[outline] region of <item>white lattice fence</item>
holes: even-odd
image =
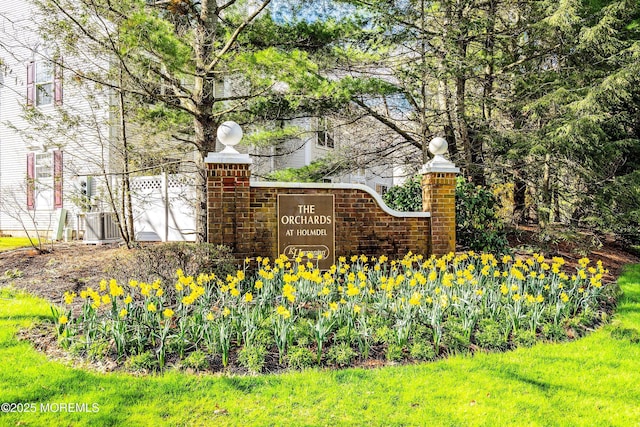
[[[154,176],[136,177],[132,179],[131,185],[135,232],[137,240],[188,241],[195,241],[195,211],[193,203],[195,196],[194,178],[186,175],[160,175]]]

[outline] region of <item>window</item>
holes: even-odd
[[[57,150],[52,152],[30,153],[27,156],[27,208],[31,210],[38,208],[41,209],[62,208],[63,203],[62,186],[62,151]]]
[[[62,105],[62,75],[60,66],[56,66],[50,61],[35,61],[28,64],[27,71],[27,105],[32,106]]]
[[[317,146],[324,148],[331,149],[335,147],[334,137],[333,132],[330,127],[328,119],[324,118],[320,118],[318,121],[319,126],[317,132]]]
[[[380,184],[376,184],[375,186],[376,188],[376,192],[381,195],[383,195],[388,191],[388,187],[385,185]]]
[[[353,183],[358,183],[365,184],[366,182],[366,170],[363,168],[358,168],[358,169],[354,171],[351,175],[351,180],[349,180]]]
[[[37,153],[35,156],[35,173],[36,185],[40,183],[44,184],[51,180],[53,176],[53,161],[51,153]]]
[[[35,105],[38,106],[51,105],[53,102],[53,68],[50,62],[37,62],[35,65]]]

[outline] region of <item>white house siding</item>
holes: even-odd
[[[393,185],[394,168],[392,164],[387,164],[371,166],[365,163],[364,167],[352,171],[348,173],[334,176],[331,181],[338,183],[352,183],[363,184],[381,193]],[[329,148],[318,143],[318,134],[314,135],[312,158],[321,158],[328,155],[336,150],[340,153],[348,153],[352,155],[355,150],[353,150],[355,144],[366,144],[374,141],[362,141],[362,136],[352,134],[353,131],[357,132],[357,128],[351,128],[348,126],[336,126],[336,123],[328,123],[333,127],[329,129],[334,141],[334,148]],[[314,125],[316,130],[320,127],[319,123]],[[360,161],[360,159],[353,158],[354,161]]]
[[[330,148],[318,144],[318,135],[317,131],[319,127],[317,118],[295,119],[287,125],[298,127],[301,131],[300,137],[289,140],[277,146],[249,151],[253,155],[252,175],[254,180],[259,180],[262,176],[274,171],[289,168],[301,168],[336,152],[341,156],[351,151],[350,146],[362,139],[350,134],[347,128],[341,127],[332,130],[334,141],[334,147]],[[332,176],[327,178],[336,183],[355,183],[364,184],[377,191],[382,192],[394,185],[395,166],[391,162],[387,165],[378,165],[353,171],[349,173]],[[217,150],[223,149],[220,145]],[[240,151],[247,152],[246,148]]]
[[[17,220],[7,213],[16,210],[14,203],[26,208],[27,153],[44,153],[59,149],[63,151],[63,208],[69,212],[67,227],[75,228],[75,213],[81,211],[73,202],[76,182],[79,176],[99,174],[104,170],[108,170],[111,153],[110,140],[108,97],[105,89],[98,87],[80,89],[71,70],[86,71],[88,66],[105,66],[106,60],[99,58],[63,58],[64,69],[62,76],[63,97],[61,106],[52,105],[26,108],[27,94],[27,66],[31,61],[45,59],[54,49],[48,51],[35,32],[37,17],[31,12],[29,2],[18,0],[1,0],[0,6],[0,56],[6,66],[2,70],[2,84],[0,88],[0,201],[0,233],[19,234],[24,226],[33,229],[29,216],[24,216],[22,221]],[[36,130],[22,117],[31,108],[34,112],[57,118],[63,111],[83,118],[84,123],[75,127],[70,127],[61,133],[54,123]],[[53,220],[59,216],[59,210],[36,201],[36,206],[32,213],[38,228],[44,230],[51,228]],[[96,101],[91,106],[86,97],[92,91]],[[7,202],[12,191],[16,196],[14,201]]]

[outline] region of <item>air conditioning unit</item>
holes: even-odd
[[[85,225],[84,242],[86,243],[95,244],[113,242],[121,239],[119,228],[115,220],[115,214],[108,212],[85,213]]]

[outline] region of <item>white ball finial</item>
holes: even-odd
[[[444,138],[440,137],[435,137],[430,142],[428,147],[430,152],[434,155],[442,155],[446,153],[448,148],[448,144],[446,140]]]
[[[243,136],[243,132],[240,126],[236,122],[230,121],[225,121],[218,127],[217,132],[217,138],[225,147],[221,153],[232,153],[234,154],[239,153],[233,147],[239,143]]]
[[[428,148],[434,157],[430,161],[425,164],[421,170],[421,173],[425,174],[434,173],[458,173],[461,171],[454,164],[443,156],[447,152],[448,146],[447,141],[441,137],[435,137],[430,142]]]

